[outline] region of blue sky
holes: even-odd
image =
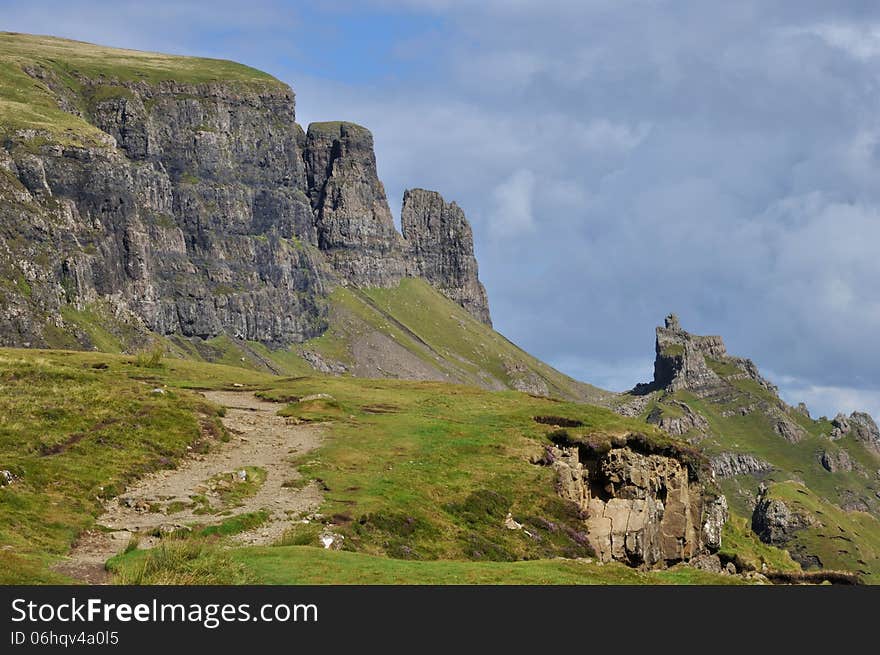
[[[669,310],[678,312],[687,330],[723,334],[731,352],[753,358],[793,402],[804,400],[819,414],[861,408],[880,414],[880,89],[880,6],[871,2],[650,0],[399,0],[307,2],[197,2],[49,2],[0,0],[0,29],[53,34],[118,46],[235,59],[271,72],[295,88],[299,121],[348,119],[368,126],[375,134],[380,171],[396,214],[405,187],[432,187],[462,205],[474,225],[477,252],[497,328],[520,345],[572,375],[609,388],[623,389],[651,376],[654,327]]]

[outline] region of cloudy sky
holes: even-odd
[[[571,375],[615,390],[651,378],[654,328],[668,311],[677,311],[687,330],[723,334],[731,352],[754,358],[790,401],[806,400],[816,414],[865,408],[880,416],[880,6],[875,2],[651,0],[396,0],[311,2],[251,0],[247,2],[139,2],[0,0],[0,29],[53,34],[118,46],[235,59],[271,72],[295,88],[299,121],[348,119],[369,126],[375,135],[380,171],[396,214],[405,187],[432,187],[462,205],[474,225],[477,252],[497,329],[521,345]]]

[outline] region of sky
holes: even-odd
[[[619,391],[652,377],[654,327],[673,310],[690,332],[723,335],[731,353],[752,358],[792,404],[804,400],[816,415],[863,409],[880,414],[880,3],[851,1],[695,0],[376,0],[211,2],[169,1],[131,2],[0,0],[0,29],[63,36],[115,46],[232,59],[269,71],[296,91],[298,121],[349,120],[368,126],[374,134],[379,168],[395,215],[406,187],[434,188],[463,207],[474,227],[476,249],[496,328],[527,350],[574,377]]]

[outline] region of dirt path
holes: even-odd
[[[313,483],[298,489],[283,484],[301,478],[290,460],[316,448],[320,442],[320,427],[291,425],[276,413],[282,405],[261,400],[246,392],[211,391],[203,394],[211,401],[228,409],[222,420],[232,438],[205,455],[192,455],[176,469],[155,472],[137,481],[121,495],[105,504],[105,512],[96,522],[102,529],[84,533],[66,561],[57,566],[58,571],[89,583],[107,582],[108,576],[103,564],[128,544],[133,533],[141,536],[140,547],[151,547],[159,540],[151,534],[174,531],[190,524],[215,524],[231,517],[262,510],[269,513],[268,521],[233,538],[242,545],[265,545],[277,541],[289,526],[292,519],[315,510],[321,502],[321,490]],[[266,475],[259,484],[254,473],[242,475],[248,469]],[[245,489],[250,492],[247,496],[239,492],[231,501],[228,494]]]

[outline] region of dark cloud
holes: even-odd
[[[672,309],[693,332],[723,333],[731,351],[751,357],[780,382],[788,400],[806,399],[822,413],[861,406],[880,414],[880,256],[880,118],[880,6],[865,2],[535,1],[384,0],[370,3],[334,2],[317,14],[304,3],[221,3],[205,25],[195,20],[199,3],[158,3],[154,18],[123,4],[110,19],[98,3],[70,2],[57,6],[69,23],[36,8],[40,3],[11,3],[4,16],[10,28],[63,34],[121,45],[239,58],[270,70],[296,88],[300,120],[349,119],[369,125],[376,137],[380,171],[395,205],[407,186],[430,186],[461,203],[474,224],[478,253],[497,328],[527,349],[584,380],[621,389],[651,374],[653,326]],[[383,34],[382,56],[365,69],[363,53],[378,46],[367,34]],[[172,30],[163,7],[177,7]]]

